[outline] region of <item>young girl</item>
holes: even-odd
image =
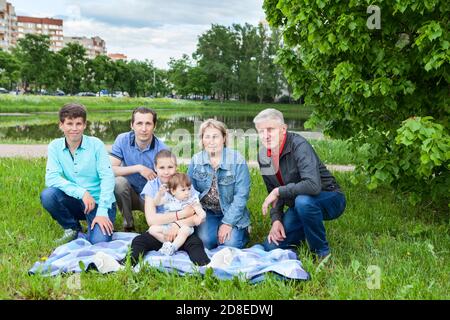
[[[157,178],[147,182],[141,194],[145,199],[145,216],[149,226],[165,224],[170,224],[170,228],[165,235],[164,242],[168,241],[171,242],[175,239],[182,225],[195,225],[198,218],[192,206],[186,206],[181,210],[159,214],[164,211],[164,206],[156,206],[155,201],[158,192],[163,184],[167,184],[172,176],[176,174],[177,164],[175,155],[168,150],[161,150],[155,157],[155,170],[157,174]],[[139,257],[145,255],[145,253],[151,250],[159,250],[163,243],[157,239],[148,232],[145,232],[133,239],[131,247],[131,258],[133,265],[138,263]],[[206,265],[211,261],[206,254],[203,243],[195,233],[187,237],[186,241],[179,249],[183,250],[187,252],[192,262],[199,265]]]
[[[206,215],[200,204],[199,197],[199,193],[191,186],[191,182],[188,176],[182,173],[175,173],[169,180],[167,184],[162,184],[153,200],[159,214],[162,205],[162,213],[169,212],[178,212],[187,206],[191,206],[195,209],[195,214],[191,220],[195,225],[199,225],[205,219]],[[148,232],[161,242],[163,243],[162,248],[158,251],[166,255],[172,255],[184,244],[186,240],[194,231],[194,229],[191,222],[179,221],[173,222],[179,227],[178,232],[173,242],[166,241],[165,237],[167,233],[171,228],[171,224],[151,224]],[[165,159],[160,159],[161,163]]]
[[[161,201],[157,199],[157,195],[162,185],[168,184],[171,177],[175,175],[177,166],[176,158],[174,154],[167,150],[161,150],[155,157],[155,170],[157,174],[157,178],[147,182],[141,194],[145,199],[145,214],[148,225],[153,226],[165,224],[170,224],[162,242],[147,231],[134,238],[131,245],[131,262],[134,267],[139,262],[139,258],[144,256],[148,251],[157,250],[161,248],[163,242],[173,242],[182,226],[192,226],[198,223],[199,215],[195,215],[195,210],[189,204],[182,209],[174,212],[164,212],[164,206],[155,204]],[[207,265],[210,261],[205,251],[203,243],[195,233],[188,236],[184,243],[178,248],[187,252],[192,262],[200,266]],[[106,273],[120,270],[124,268],[125,259],[118,262],[111,256],[102,252],[98,252],[94,257],[94,262],[101,273]]]

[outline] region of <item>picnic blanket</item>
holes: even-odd
[[[214,273],[219,279],[231,279],[236,276],[254,283],[264,280],[264,274],[273,273],[284,279],[309,280],[311,275],[303,269],[301,262],[293,251],[289,250],[276,249],[268,252],[260,245],[245,249],[239,249],[222,246],[212,250],[206,250],[207,255],[211,258],[222,250],[220,255],[228,260],[224,263],[217,263],[217,259],[212,259],[217,267],[212,268]],[[111,241],[93,245],[85,239],[81,237],[56,248],[46,260],[36,262],[30,270],[28,274],[40,274],[46,276],[54,276],[60,274],[86,271],[94,265],[93,258],[97,252],[103,252],[112,256],[118,261],[122,260],[126,255],[133,238],[138,235],[137,233],[115,232]],[[149,251],[144,258],[144,262],[162,271],[176,271],[182,275],[198,272],[205,274],[207,267],[193,264],[185,251],[178,251],[172,256],[165,256],[156,251]],[[138,264],[133,270],[138,272],[140,267]]]

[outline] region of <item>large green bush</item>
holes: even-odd
[[[439,205],[448,203],[450,191],[449,93],[450,37],[449,29],[450,3],[446,0],[404,0],[380,1],[352,0],[348,1],[326,0],[265,0],[264,7],[269,24],[282,30],[284,46],[278,53],[278,61],[282,66],[296,97],[304,96],[307,104],[317,105],[309,126],[324,122],[326,133],[334,137],[351,139],[355,146],[366,146],[365,160],[360,168],[368,176],[368,187],[373,188],[383,184],[394,186],[399,193],[407,193],[412,202],[430,200]],[[368,7],[375,4],[375,9]]]

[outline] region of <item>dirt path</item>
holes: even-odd
[[[28,145],[0,144],[0,158],[8,158],[12,157],[27,158],[34,158],[47,157],[47,145]],[[327,168],[333,171],[353,171],[356,167],[352,165],[339,165],[327,164]],[[182,159],[178,159],[180,164],[189,164],[190,159],[184,158]],[[258,165],[256,161],[251,161],[248,163],[250,167],[257,167]],[[107,145],[107,150],[110,151],[111,149],[111,145]]]

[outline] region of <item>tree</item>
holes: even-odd
[[[395,1],[383,1],[355,0],[348,2],[316,0],[311,1],[303,0],[291,1],[265,0],[264,7],[269,23],[274,27],[281,29],[285,46],[278,52],[278,60],[297,97],[305,95],[305,103],[316,105],[310,125],[324,122],[326,133],[334,137],[351,138],[355,146],[366,146],[365,161],[361,168],[369,177],[368,184],[371,189],[383,184],[392,185],[399,192],[408,192],[410,201],[429,200],[437,205],[449,202],[450,178],[449,174],[450,142],[448,129],[449,111],[449,86],[450,38],[449,30],[450,4],[446,0],[420,1],[399,0]],[[365,12],[381,12],[381,28],[373,27],[372,19],[377,18]],[[371,4],[378,5],[368,9]]]
[[[50,41],[48,36],[42,35],[26,34],[24,38],[18,40],[18,46],[13,50],[14,54],[20,62],[20,74],[24,89],[28,90],[29,86],[31,85],[40,90],[45,83],[48,83],[49,67],[51,60]]]
[[[276,29],[271,31],[271,35],[267,27],[260,23],[258,26],[258,32],[259,44],[258,49],[259,53],[258,70],[257,93],[260,104],[266,99],[274,101],[276,96],[279,94],[281,85],[281,71],[279,66],[275,64],[275,58],[279,45],[279,35]]]
[[[153,77],[154,81],[153,85],[150,88],[150,92],[154,97],[163,96],[163,97],[170,93],[170,83],[168,79],[168,71],[160,69],[155,68],[154,71]]]
[[[18,82],[20,74],[19,73],[20,67],[19,63],[15,57],[11,54],[0,49],[0,86],[10,88],[8,89],[12,89],[16,86],[14,84]]]
[[[241,100],[247,103],[249,96],[254,96],[257,91],[257,84],[259,77],[258,71],[261,63],[261,50],[257,50],[260,48],[260,38],[258,37],[257,30],[254,26],[247,24],[243,26],[237,24],[233,26],[236,32],[239,45],[237,71],[237,79],[236,88]]]
[[[88,60],[86,65],[87,79],[91,82],[92,86],[91,91],[97,92],[104,89],[108,87],[107,83],[111,76],[111,71],[113,63],[110,58],[104,55],[99,55],[92,59]]]
[[[53,90],[65,87],[65,76],[67,73],[67,66],[65,57],[58,52],[54,53],[55,52],[50,52],[50,56],[47,73],[48,75],[45,84],[48,89]]]
[[[192,67],[191,62],[188,56],[185,54],[178,60],[171,58],[168,64],[169,64],[168,79],[173,84],[173,88],[176,92],[178,94],[182,96],[187,96],[192,91],[189,85],[189,73]]]
[[[86,65],[87,61],[86,54],[86,49],[81,45],[77,43],[68,43],[59,53],[65,58],[66,62],[66,72],[64,75],[65,90],[73,94],[81,91],[81,87],[84,86],[85,87],[90,85],[87,82],[87,76]]]
[[[216,94],[220,100],[228,99],[232,92],[233,85],[235,82],[235,76],[238,46],[236,33],[230,29],[232,28],[213,24],[210,30],[201,35],[199,39],[194,57],[198,62],[199,67],[201,67],[208,76],[208,80],[211,84],[212,91]]]

